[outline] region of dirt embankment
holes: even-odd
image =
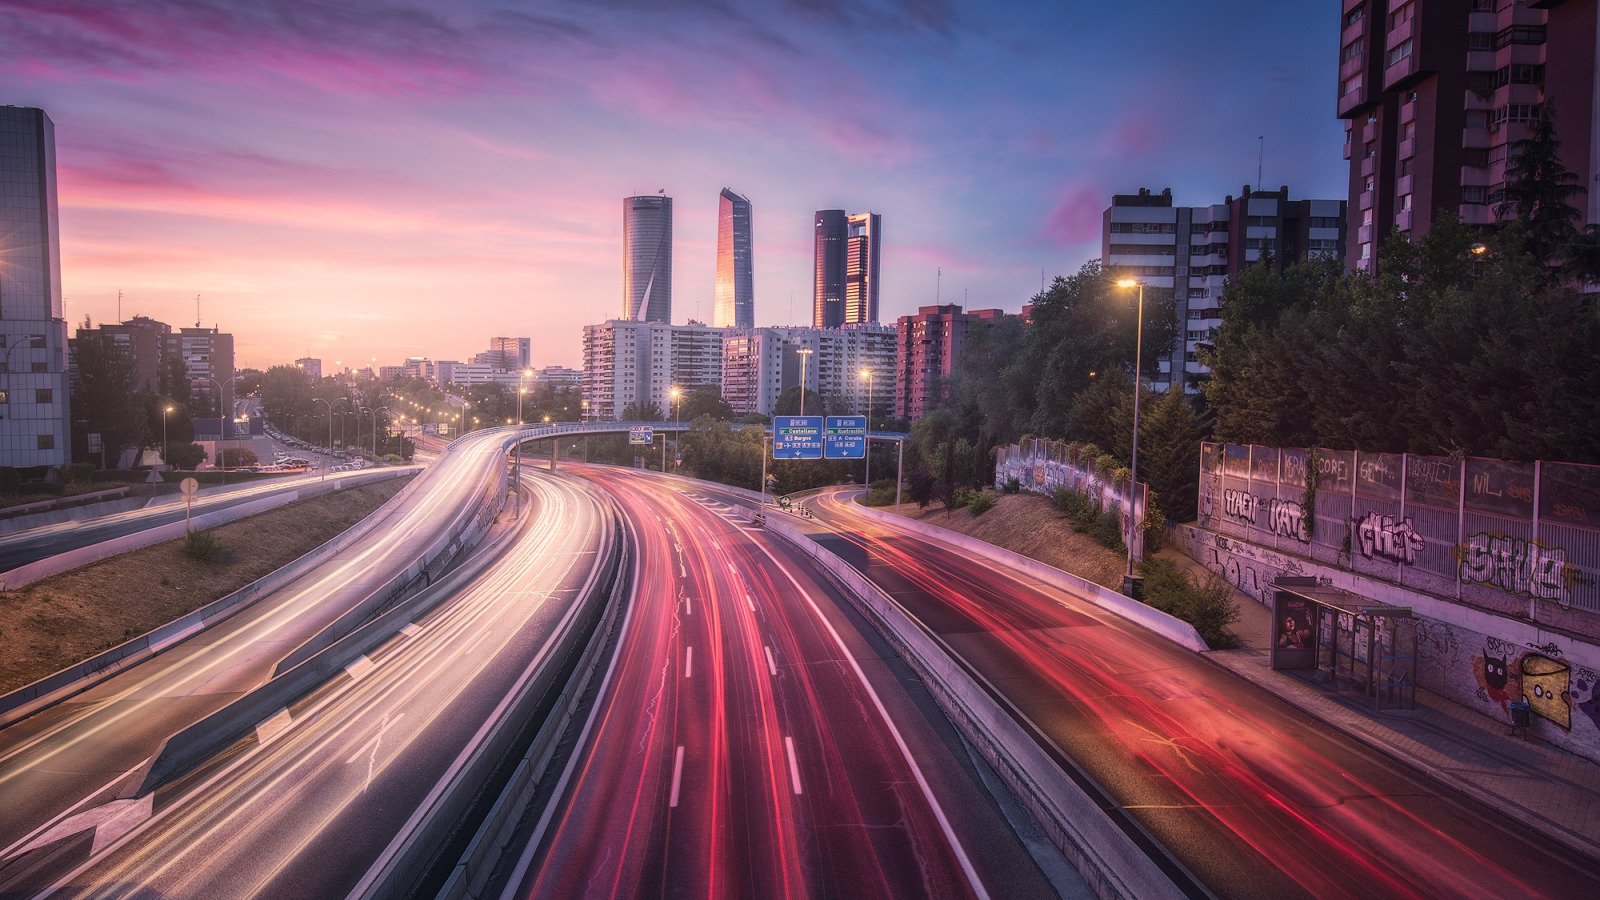
[[[397,478],[298,502],[212,529],[226,547],[226,557],[219,566],[199,562],[182,553],[180,540],[139,550],[0,594],[0,695],[29,683],[149,631],[232,592],[307,553],[367,516],[400,490],[410,479]]]
[[[964,508],[948,512],[938,504],[931,504],[927,510],[919,510],[914,503],[902,503],[902,515],[958,532],[1032,558],[1114,590],[1120,590],[1126,563],[1126,556],[1107,548],[1088,535],[1075,532],[1050,499],[1038,494],[996,494],[997,505],[976,518]],[[892,505],[879,510],[893,513]]]

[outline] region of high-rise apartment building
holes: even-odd
[[[921,307],[916,315],[901,316],[897,321],[894,396],[894,416],[913,421],[936,409],[943,400],[938,387],[949,377],[960,358],[966,338],[972,328],[994,324],[1008,315],[998,308],[964,312],[958,304]]]
[[[134,317],[119,324],[104,323],[94,328],[79,328],[76,335],[80,341],[91,335],[99,335],[108,340],[114,348],[132,361],[136,375],[135,387],[155,393],[161,388],[160,369],[167,336],[171,333],[171,326],[142,315]]]
[[[747,329],[754,326],[752,234],[752,208],[748,199],[725,188],[720,192],[715,293],[713,326]]]
[[[163,356],[176,355],[184,361],[190,379],[192,395],[202,404],[197,413],[205,413],[207,406],[214,407],[223,417],[232,416],[234,393],[234,339],[232,334],[222,333],[217,328],[186,327],[164,334]]]
[[[840,328],[822,329],[801,327],[767,328],[728,331],[723,340],[722,395],[737,414],[773,414],[779,395],[799,384],[803,373],[807,388],[826,397],[833,411],[843,414],[867,414],[869,398],[880,419],[891,409],[897,347],[896,330],[891,326],[852,324]],[[799,350],[811,350],[810,357],[802,367]],[[862,376],[863,372],[871,373],[871,380]]]
[[[654,408],[670,416],[671,390],[674,386],[685,391],[698,387],[722,385],[722,339],[725,330],[699,324],[682,325],[626,320],[611,320],[601,324],[585,326],[583,341],[584,362],[583,387],[589,418],[616,421],[627,407]]]
[[[43,109],[0,106],[0,466],[58,466],[68,461],[70,421],[66,323],[62,317],[62,304],[53,123]]]
[[[623,202],[623,320],[667,323],[671,322],[672,306],[672,199],[664,195],[647,195],[626,198]]]
[[[1210,342],[1212,331],[1221,324],[1220,301],[1224,284],[1243,267],[1268,255],[1280,264],[1320,255],[1344,256],[1345,244],[1345,201],[1335,200],[1290,200],[1287,186],[1275,191],[1252,190],[1246,185],[1239,197],[1227,196],[1223,203],[1200,207],[1174,207],[1170,188],[1158,194],[1142,188],[1137,194],[1116,195],[1103,216],[1101,267],[1114,277],[1136,279],[1144,283],[1146,307],[1172,297],[1180,337],[1171,354],[1159,359],[1159,371],[1151,386],[1160,391],[1176,384],[1193,391],[1209,369],[1198,361],[1198,345]]]
[[[1580,203],[1587,224],[1600,223],[1600,135],[1596,135],[1596,49],[1600,39],[1595,0],[1342,0],[1337,114],[1346,121],[1345,157],[1349,160],[1347,268],[1372,270],[1381,241],[1392,231],[1405,235],[1426,231],[1442,209],[1475,226],[1491,224],[1504,195],[1508,157],[1516,141],[1527,137],[1546,105],[1551,103],[1564,166],[1577,174],[1588,195]]]
[[[490,341],[488,352],[477,355],[475,361],[484,363],[497,364],[506,369],[527,369],[531,364],[531,339],[524,337],[493,337]]]
[[[322,377],[322,361],[318,358],[305,357],[295,360],[295,365],[305,374],[307,378],[313,381],[320,381]]]
[[[878,320],[878,302],[879,264],[881,252],[881,214],[869,213],[849,215],[847,225],[843,324],[876,324]]]
[[[814,271],[813,326],[819,328],[837,327],[843,324],[843,314],[846,264],[846,244],[848,233],[848,216],[843,209],[817,210],[814,217]]]

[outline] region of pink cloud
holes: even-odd
[[[1071,186],[1065,190],[1045,220],[1043,232],[1046,239],[1060,246],[1075,246],[1097,239],[1100,233],[1104,209],[1110,202],[1103,188],[1092,185],[1079,183]]]

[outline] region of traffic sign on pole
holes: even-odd
[[[830,416],[825,418],[824,441],[824,457],[828,459],[863,459],[866,454],[867,421],[865,416]]]
[[[648,445],[653,444],[653,426],[630,426],[629,431],[629,445]]]
[[[823,416],[778,416],[773,418],[773,459],[823,459]]]

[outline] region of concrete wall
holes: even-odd
[[[1271,581],[1282,575],[1311,576],[1379,603],[1411,607],[1418,618],[1418,685],[1479,712],[1509,722],[1508,702],[1527,699],[1533,710],[1531,734],[1591,760],[1600,761],[1600,645],[1539,623],[1466,606],[1335,566],[1321,564],[1193,526],[1173,525],[1168,528],[1168,541],[1261,603],[1271,603]]]

